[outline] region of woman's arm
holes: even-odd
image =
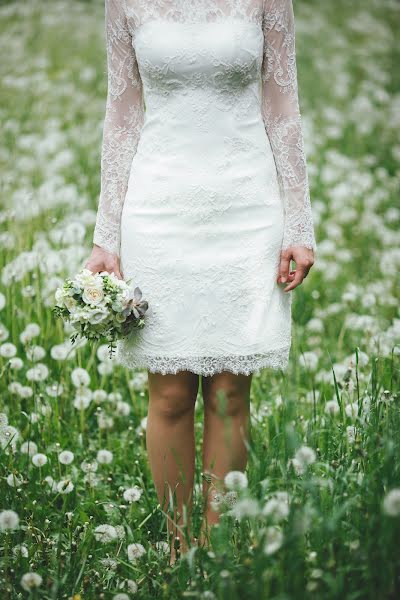
[[[105,0],[105,22],[107,61],[108,87],[101,156],[101,189],[93,242],[103,250],[117,257],[120,253],[120,220],[126,193],[132,160],[137,147],[144,118],[144,111],[142,85],[131,37],[123,7],[125,3],[121,0]]]
[[[304,252],[304,249],[317,250],[310,200],[309,187],[299,105],[295,43],[295,27],[292,0],[264,0],[263,26],[264,38],[264,51],[262,69],[262,112],[264,123],[272,148],[285,207],[285,223],[282,250],[284,254],[284,264],[281,268],[290,279],[288,269],[290,261],[289,253],[299,267],[298,262],[308,263],[300,266],[306,271],[312,264],[312,252]],[[303,248],[301,255],[308,258],[299,259],[299,253],[294,251],[298,260],[293,255],[294,248]]]

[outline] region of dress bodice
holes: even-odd
[[[169,158],[168,167],[184,163],[186,156],[198,152],[209,157],[210,164],[225,160],[218,150],[226,147],[224,140],[233,140],[230,153],[240,146],[240,160],[246,161],[247,132],[252,128],[252,141],[261,148],[268,143],[272,148],[285,210],[285,226],[282,249],[298,245],[316,249],[298,98],[293,8],[290,0],[131,0],[105,0],[105,11],[108,75],[108,93],[103,135],[101,189],[94,239],[95,243],[112,253],[119,254],[120,218],[135,155],[147,149],[151,161],[151,152],[162,152]]]

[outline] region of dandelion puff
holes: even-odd
[[[40,382],[43,381],[47,378],[49,374],[49,370],[48,368],[45,364],[41,363],[37,363],[37,364],[26,372],[26,378],[30,381]]]
[[[358,403],[356,402],[352,402],[354,403],[350,403],[346,404],[345,408],[345,412],[348,417],[353,418],[357,417],[358,413]]]
[[[155,547],[157,551],[164,553],[168,553],[170,548],[168,543],[163,540],[159,541],[156,541],[155,543]]]
[[[346,434],[348,442],[348,443],[353,444],[356,440],[356,427],[352,425],[350,425],[346,427]]]
[[[73,370],[71,374],[71,380],[73,384],[76,388],[82,387],[87,387],[90,383],[90,376],[86,369],[80,368],[78,367]]]
[[[248,481],[247,476],[244,472],[238,471],[230,471],[225,475],[224,482],[225,486],[229,489],[245,489],[248,485]]]
[[[74,488],[74,484],[68,479],[62,479],[64,480],[60,480],[57,484],[57,491],[61,494],[69,494]]]
[[[10,473],[7,477],[6,479],[7,483],[10,487],[14,487],[17,488],[21,486],[23,482],[23,479],[17,475],[13,473]]]
[[[74,459],[74,453],[68,450],[64,450],[58,455],[58,459],[61,464],[68,465],[72,463]]]
[[[383,510],[386,515],[390,516],[395,517],[400,515],[400,488],[394,488],[387,493],[384,499],[383,504]]]
[[[94,533],[95,539],[103,543],[109,543],[114,541],[118,539],[117,531],[114,526],[106,524],[102,524],[95,528]]]
[[[126,583],[127,583],[127,587],[129,592],[135,594],[138,592],[138,586],[136,582],[134,580],[128,579]]]
[[[32,457],[32,461],[35,467],[40,467],[44,466],[47,462],[48,461],[47,456],[41,453],[37,453]]]
[[[36,454],[38,450],[37,444],[35,442],[28,440],[30,441],[26,441],[21,444],[20,449],[21,453],[26,454],[28,454],[32,456]]]
[[[223,498],[224,503],[229,509],[233,508],[236,504],[238,500],[238,493],[234,490],[233,490],[226,492]]]
[[[20,583],[22,587],[25,591],[30,591],[33,589],[40,587],[40,586],[42,582],[42,578],[38,573],[32,572],[28,572],[23,575],[20,581]]]
[[[28,558],[29,554],[29,552],[27,546],[23,544],[18,544],[12,548],[12,552],[14,557],[17,558],[23,557],[24,558]]]
[[[22,359],[16,356],[10,359],[8,364],[9,364],[10,369],[17,371],[21,369],[22,369],[24,364]]]
[[[104,449],[100,449],[102,450],[99,450],[96,457],[99,464],[110,464],[113,460],[113,454],[111,451]]]
[[[223,504],[224,496],[225,495],[221,492],[214,491],[211,496],[210,505],[211,509],[217,512]]]
[[[19,439],[19,433],[17,429],[10,425],[8,425],[0,429],[0,444],[3,449],[11,447],[12,451],[16,449],[17,440]]]
[[[324,411],[329,414],[334,415],[338,414],[340,411],[340,407],[337,401],[338,400],[330,400],[326,402]]]
[[[123,526],[124,525],[117,525],[116,527],[115,525],[115,529],[117,533],[117,535],[119,540],[123,540],[125,537],[125,530]]]
[[[6,414],[4,413],[0,413],[0,430],[8,425],[8,418]]]
[[[89,472],[93,473],[97,471],[98,467],[98,464],[96,460],[92,460],[94,461],[83,461],[80,466],[81,466],[81,468],[85,473],[89,473]]]
[[[133,543],[128,545],[127,550],[128,558],[131,562],[135,562],[135,561],[146,553],[146,551],[143,545],[139,543]]]
[[[2,531],[13,530],[19,527],[19,516],[15,511],[11,510],[4,510],[0,512],[0,530]]]
[[[289,513],[289,508],[288,503],[277,498],[272,498],[267,501],[262,510],[262,514],[265,516],[269,516],[276,521],[279,521],[286,518]]]
[[[125,500],[130,503],[139,501],[143,492],[143,491],[140,487],[136,486],[132,486],[134,487],[128,489],[124,491],[123,496],[124,500]]]
[[[244,518],[248,517],[253,518],[257,517],[260,513],[259,504],[256,499],[248,498],[244,498],[236,502],[234,506],[228,513],[230,515],[234,517],[240,521]]]
[[[283,541],[283,534],[281,530],[277,527],[272,526],[266,528],[266,541],[264,546],[264,550],[265,554],[269,555],[274,554],[278,550],[279,550],[282,545]]]
[[[116,600],[130,600],[129,595],[125,593],[119,593],[115,595],[114,594],[113,599]]]
[[[311,448],[307,446],[301,446],[296,452],[294,457],[304,468],[314,463],[316,459],[316,455],[315,451]]]
[[[3,343],[0,347],[0,355],[1,357],[10,359],[14,357],[17,353],[17,349],[15,345],[10,342],[6,342],[8,343]]]

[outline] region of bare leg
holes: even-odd
[[[146,432],[146,442],[150,466],[160,505],[168,515],[167,522],[168,535],[171,542],[171,563],[175,561],[174,538],[179,537],[181,551],[187,551],[185,535],[175,524],[183,529],[187,524],[189,536],[190,518],[192,509],[195,460],[194,414],[199,382],[199,376],[186,370],[175,374],[148,373],[149,379],[149,403]]]
[[[228,372],[223,372],[202,379],[202,386],[204,405],[203,467],[203,472],[211,481],[203,480],[204,513],[200,540],[201,544],[208,543],[209,528],[219,520],[219,513],[213,510],[210,505],[215,491],[224,491],[223,479],[228,472],[232,470],[244,471],[247,464],[247,449],[244,441],[248,441],[250,413],[250,391],[252,375],[238,375]]]

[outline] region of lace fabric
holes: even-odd
[[[127,352],[122,352],[118,347],[116,358],[120,364],[129,368],[134,364],[136,368],[145,368],[154,373],[169,374],[175,374],[182,370],[187,370],[202,376],[212,376],[213,374],[227,371],[236,374],[244,374],[259,373],[262,369],[267,367],[276,370],[287,370],[290,345],[285,347],[271,350],[266,353],[246,355],[214,356],[167,356],[139,355],[134,348]]]
[[[316,245],[299,105],[295,44],[295,27],[292,0],[154,0],[105,0],[105,24],[107,59],[108,89],[103,134],[101,165],[101,189],[93,242],[109,252],[120,256],[120,222],[133,158],[136,152],[145,118],[143,87],[135,50],[136,31],[147,21],[161,19],[184,23],[200,23],[235,18],[245,19],[260,25],[264,38],[260,78],[262,89],[260,108],[264,124],[273,152],[281,191],[285,207],[285,226],[281,249],[293,246],[302,246],[316,250]]]
[[[265,367],[286,370],[291,340],[291,292],[287,293],[276,283],[281,250],[294,244],[316,249],[315,243],[297,92],[293,12],[290,0],[106,0],[106,25],[108,76],[108,91],[102,150],[101,190],[94,239],[97,245],[120,257],[123,276],[139,285],[149,306],[145,328],[118,343],[118,361],[128,367],[147,367],[151,372],[174,373],[183,368],[206,376],[224,370],[247,374]]]

